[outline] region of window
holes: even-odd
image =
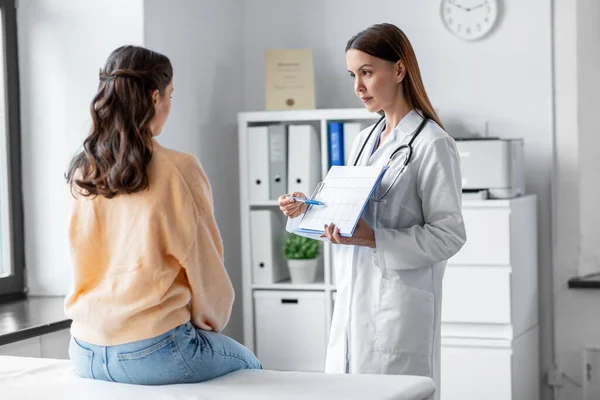
[[[17,47],[16,6],[15,0],[0,0],[0,296],[17,295],[24,292],[24,259],[22,201],[21,194],[20,139]]]

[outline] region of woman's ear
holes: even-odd
[[[154,89],[152,93],[152,100],[154,105],[157,105],[159,97],[159,91],[158,89]]]
[[[400,60],[396,62],[395,67],[396,77],[397,83],[401,83],[403,80],[406,74],[406,69],[402,60]]]

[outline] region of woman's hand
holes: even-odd
[[[308,208],[307,204],[302,202],[298,202],[293,199],[287,198],[287,196],[291,196],[306,199],[306,196],[302,193],[298,192],[294,192],[294,193],[283,195],[278,198],[279,207],[283,214],[290,218],[294,218],[305,213]]]
[[[341,244],[363,246],[374,248],[376,247],[376,243],[374,231],[361,217],[356,227],[352,237],[344,237],[340,236],[339,228],[335,227],[334,224],[325,225],[325,233],[320,237],[327,237],[331,243],[337,244]]]

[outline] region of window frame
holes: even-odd
[[[8,178],[8,194],[10,229],[9,234],[11,246],[12,275],[0,278],[0,298],[24,297],[26,291],[25,280],[24,224],[23,211],[21,161],[21,139],[18,59],[17,24],[17,0],[0,0],[0,9],[3,15],[3,29],[4,47],[6,51],[6,80],[7,134],[7,159],[9,171]]]

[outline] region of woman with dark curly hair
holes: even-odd
[[[73,273],[73,286],[65,302],[65,312],[72,320],[70,354],[79,375],[88,378],[136,384],[163,384],[204,381],[243,368],[263,368],[252,352],[232,339],[219,333],[228,322],[234,297],[234,291],[224,266],[222,241],[214,218],[211,187],[196,157],[162,147],[154,138],[160,133],[171,109],[173,68],[167,57],[142,47],[123,46],[112,52],[100,74],[98,91],[91,104],[92,127],[81,152],[74,157],[66,175],[72,197],[69,215],[69,236]]]

